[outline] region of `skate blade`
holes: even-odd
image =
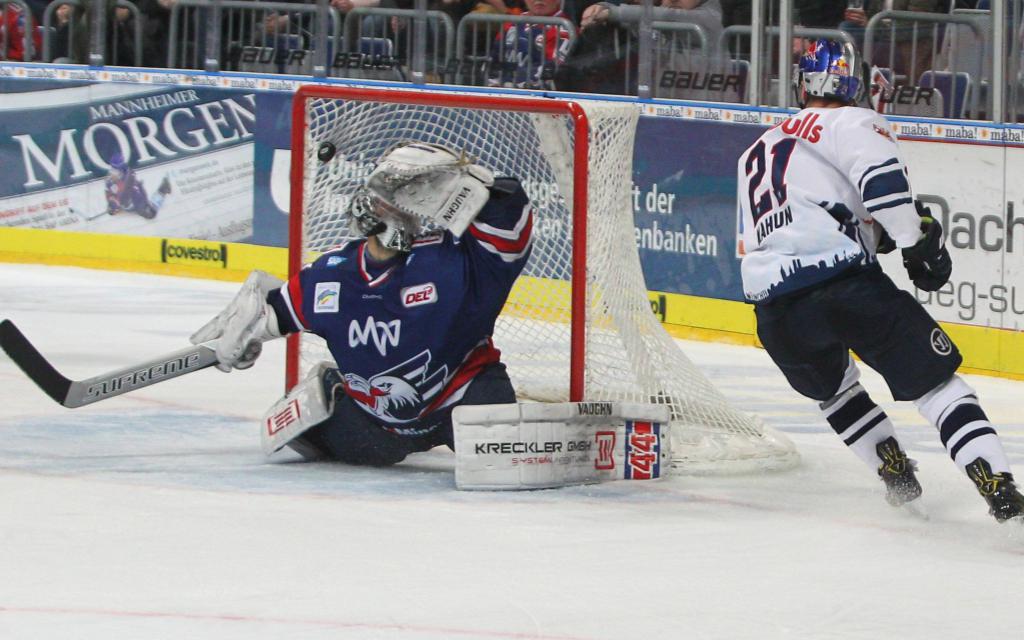
[[[1018,515],[998,524],[1005,527],[1009,537],[1018,540],[1024,541],[1024,515]]]
[[[908,514],[913,517],[920,520],[927,521],[931,519],[927,511],[924,507],[920,499],[917,499],[906,503],[897,508],[901,511]]]

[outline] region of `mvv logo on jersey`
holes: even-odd
[[[437,302],[438,298],[437,289],[433,282],[404,288],[400,292],[403,306],[408,308]]]
[[[361,328],[357,320],[351,320],[348,332],[349,344],[351,348],[367,345],[372,342],[382,357],[386,356],[388,347],[397,347],[400,340],[401,321],[397,319],[389,322],[376,321],[372,316],[368,316]]]
[[[339,311],[340,282],[318,282],[315,287],[314,308],[314,313],[327,313]]]

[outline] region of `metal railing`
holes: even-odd
[[[1007,7],[999,5],[992,10],[993,25],[1007,25],[1006,29],[994,29],[993,34],[993,63],[992,118],[1002,122],[1005,113],[1009,121],[1024,121],[1024,45],[1024,3],[1018,0]],[[999,78],[1007,78],[1005,95],[1003,85],[999,83]],[[995,52],[1005,52],[1009,55],[1005,60]]]
[[[341,29],[341,16],[333,7],[310,4],[240,0],[177,0],[171,10],[167,56],[167,67],[201,69],[209,71],[234,70],[325,75],[330,54],[341,50],[338,45]]]
[[[982,109],[980,85],[982,77],[971,77],[969,73],[958,71],[957,58],[973,52],[961,52],[956,40],[947,38],[951,26],[962,25],[971,30],[975,38],[984,48],[985,34],[975,16],[899,11],[882,11],[872,17],[867,24],[863,52],[864,58],[877,66],[892,69],[894,85],[939,89],[936,83],[942,78],[942,112],[923,114],[951,117],[962,117],[965,105],[970,103],[971,113],[977,116]],[[888,41],[876,45],[876,35],[888,30]],[[950,43],[946,48],[944,70],[939,64],[943,56],[944,42]],[[979,62],[977,72],[984,73]],[[971,86],[978,82],[977,89]]]
[[[70,58],[73,62],[101,66],[105,63],[142,66],[144,18],[136,5],[128,0],[62,0],[48,4],[43,14],[43,61],[51,62],[60,57]],[[111,29],[110,38],[106,38],[106,29],[111,18],[115,21],[114,26],[130,22],[132,27],[131,42],[131,60],[123,60],[120,55],[124,37],[120,28]],[[56,13],[63,4],[71,7],[67,22],[60,25],[54,25]],[[75,56],[77,38],[89,38],[88,55]],[[63,57],[55,54],[56,41],[66,35],[66,43]],[[121,21],[115,13],[117,8],[127,10],[129,18]]]
[[[795,0],[752,0],[752,24],[729,26],[713,38],[688,22],[655,22],[652,0],[645,0],[645,7],[608,41],[615,67],[615,88],[604,82],[602,92],[727,102],[741,101],[751,105],[791,106],[792,45],[795,39],[825,37],[863,45],[864,58],[889,70],[900,90],[917,100],[934,94],[935,100],[918,108],[896,103],[894,112],[1004,121],[1024,121],[1024,0],[993,1],[991,11],[955,11],[950,14],[882,11],[854,31],[797,27],[790,16]],[[410,81],[559,89],[573,69],[572,49],[580,40],[575,25],[562,18],[470,13],[455,25],[447,13],[426,10],[426,0],[413,0],[414,9],[356,8],[343,15],[323,0],[299,3],[252,0],[177,0],[170,13],[167,61],[169,67],[285,73]],[[132,0],[61,0],[46,7],[40,28],[4,34],[0,56],[8,54],[13,36],[19,39],[13,49],[37,53],[45,62],[61,56],[85,64],[142,64],[144,17]],[[0,0],[0,9],[30,13],[25,0]],[[70,21],[58,26],[56,13],[62,4],[71,7]],[[586,73],[598,78],[602,55],[594,55]]]
[[[356,7],[346,14],[344,22],[344,49],[348,54],[345,65],[337,65],[333,74],[343,77],[355,78],[406,79],[407,75],[403,69],[408,69],[408,76],[422,82],[439,80],[456,48],[456,27],[450,16],[444,12],[431,10],[422,14],[414,10]],[[422,15],[423,25],[417,24],[417,18]],[[419,46],[422,55],[415,55]]]

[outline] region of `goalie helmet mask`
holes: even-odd
[[[861,76],[861,65],[858,54],[851,44],[823,39],[818,39],[810,43],[795,69],[794,80],[798,104],[803,107],[809,97],[816,97],[837,100],[849,105],[855,104],[859,101],[863,87]]]
[[[407,229],[401,220],[386,220],[379,212],[381,205],[375,195],[363,186],[353,196],[349,206],[350,225],[352,234],[364,237],[377,236],[378,241],[383,247],[401,252],[407,252],[411,250],[413,240],[417,234],[418,228]]]

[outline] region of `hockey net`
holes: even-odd
[[[789,439],[768,429],[756,418],[734,409],[679,348],[651,311],[634,238],[631,187],[633,143],[638,111],[633,104],[333,87],[304,86],[296,96],[293,117],[290,269],[294,272],[318,254],[351,238],[345,213],[351,193],[362,184],[378,157],[399,142],[415,140],[461,148],[497,174],[519,177],[531,199],[535,214],[533,253],[497,322],[494,338],[520,398],[539,401],[613,400],[670,404],[674,470],[690,473],[726,473],[791,467],[799,458]],[[331,357],[320,339],[305,333],[289,342],[288,386],[317,362]],[[325,141],[334,145],[337,154],[325,164],[316,153]]]

